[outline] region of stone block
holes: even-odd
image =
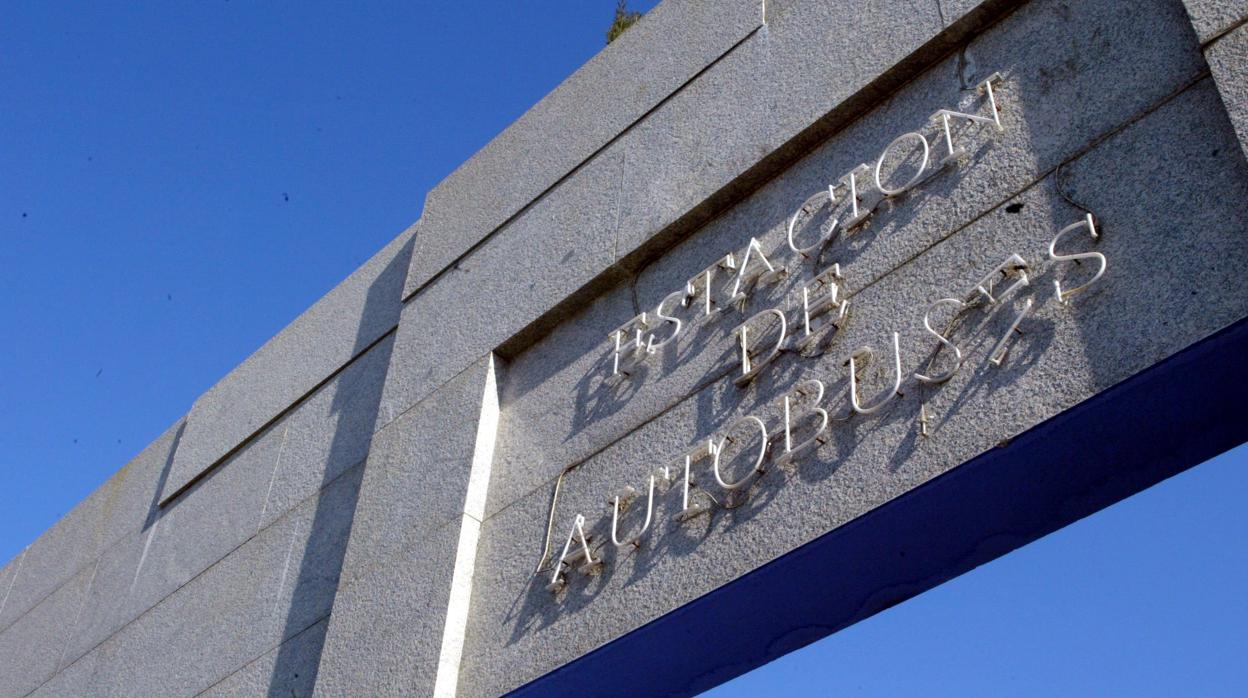
[[[0,628],[7,626],[95,560],[101,552],[126,537],[136,535],[157,513],[156,497],[162,475],[166,470],[183,423],[181,419],[42,535],[23,552],[20,564],[11,564],[14,576],[3,578],[0,608]]]
[[[623,211],[617,245],[619,257],[628,256],[798,134],[852,97],[913,53],[942,28],[935,3],[906,6],[904,20],[890,11],[897,3],[796,3],[769,14],[767,29],[752,36],[620,139],[627,165]]]
[[[70,630],[81,609],[94,572],[93,566],[89,565],[6,628],[0,634],[0,696],[24,696],[52,677],[56,672]]]
[[[185,426],[184,417],[168,429],[89,497],[103,499],[100,505],[102,510],[99,549],[103,550],[129,534],[141,529],[153,520],[158,510],[158,500],[161,486],[171,467],[174,454]]]
[[[337,375],[294,408],[279,424],[283,434],[283,445],[273,473],[260,525],[265,526],[350,468],[364,461],[368,454],[379,412],[394,342],[393,335],[384,339],[356,358]]]
[[[357,510],[344,566],[343,580],[351,580],[376,561],[400,554],[435,529],[458,519],[463,511],[485,381],[487,358],[482,358],[377,433],[365,468],[360,506]]]
[[[543,551],[551,496],[549,486],[533,492],[487,519],[482,534],[461,688],[465,695],[497,695],[547,672],[962,464],[1248,314],[1248,290],[1236,281],[1248,259],[1243,201],[1248,200],[1248,167],[1235,151],[1231,127],[1219,113],[1212,81],[1204,80],[1118,132],[1070,164],[1061,177],[1050,175],[853,295],[857,313],[824,355],[808,359],[789,352],[745,390],[726,379],[716,380],[586,460],[564,478],[550,538],[557,557],[576,513],[583,513],[606,567],[594,577],[573,572],[562,596],[554,599],[533,570]],[[608,545],[611,494],[628,484],[644,492],[645,477],[661,465],[680,467],[680,454],[742,414],[757,414],[779,429],[779,397],[812,376],[825,380],[832,422],[826,443],[789,467],[772,466],[741,500],[718,489],[706,467],[695,477],[703,489],[730,506],[682,525],[674,521],[681,499],[680,482],[656,496],[655,525],[639,550]],[[867,402],[888,393],[892,370],[888,337],[899,332],[904,376],[925,368],[936,341],[921,328],[924,308],[937,298],[962,294],[1013,252],[1031,263],[1030,283],[1021,293],[953,333],[966,361],[950,381],[933,387],[907,377],[898,396],[874,414],[849,417],[845,359],[856,346],[871,345],[878,352],[860,380]],[[1044,253],[1057,230],[1085,215],[1074,200],[1097,213],[1101,240],[1066,238],[1072,250],[1096,249],[1108,258],[1107,273],[1086,292],[1061,305],[1052,297],[1054,279],[1069,288],[1092,277],[1091,263],[1053,262]],[[750,459],[735,452],[724,460],[729,479],[748,473]],[[1002,335],[1015,338],[1000,367],[986,360]],[[624,531],[636,530],[645,495],[623,521]],[[1034,304],[1014,335],[1010,328],[1025,299]],[[920,407],[929,418],[927,437],[920,434]],[[1178,214],[1185,218],[1181,234],[1169,223]],[[512,434],[500,438],[500,451],[511,448]]]
[[[669,0],[652,9],[631,29],[600,52],[434,188],[427,196],[405,295],[411,294],[554,186],[562,186],[561,180],[762,24],[762,1],[757,0],[723,3],[707,3],[694,0]]]
[[[499,451],[488,511],[493,512],[576,463],[735,367],[731,330],[755,312],[799,297],[798,285],[835,262],[841,264],[849,294],[862,289],[995,207],[1116,129],[1149,112],[1202,73],[1201,58],[1195,46],[1146,40],[1158,25],[1181,27],[1186,20],[1178,8],[1155,2],[1140,15],[1121,13],[1113,2],[1081,2],[1064,22],[1056,22],[1053,3],[1037,2],[1007,18],[972,44],[965,66],[959,56],[950,56],[793,166],[646,267],[637,276],[635,284],[622,283],[570,317],[510,363],[502,391],[509,446]],[[787,219],[812,194],[862,161],[871,161],[895,136],[928,123],[933,112],[944,107],[985,114],[983,97],[959,86],[975,83],[999,67],[1008,75],[997,91],[1006,130],[973,132],[959,143],[971,148],[966,164],[919,185],[909,197],[878,209],[869,227],[837,241],[816,260],[802,261],[785,246]],[[751,236],[757,236],[770,259],[794,265],[792,277],[759,292],[759,301],[715,321],[701,321],[698,307],[677,312],[687,325],[681,336],[640,367],[639,377],[615,388],[608,383],[613,355],[609,334],[642,309],[649,310],[728,252],[741,253]],[[1095,56],[1069,63],[1063,80],[1049,74],[1049,66],[1062,63],[1067,42],[1098,47]],[[1091,94],[1099,94],[1096,109],[1079,109]],[[569,409],[552,410],[550,406],[566,402],[573,396]]]
[[[7,603],[7,598],[11,591],[16,580],[17,574],[20,568],[25,551],[24,549],[19,555],[11,560],[2,568],[0,568],[0,616],[3,615],[4,608]]]
[[[89,498],[73,509],[25,549],[16,568],[0,614],[0,629],[8,627],[67,582],[89,564],[97,551],[98,527],[101,516],[100,500]]]
[[[389,331],[397,324],[401,303],[401,294],[411,251],[411,243],[417,225],[405,231],[194,402],[161,497],[164,503],[185,487]]]
[[[1248,85],[1248,29],[1241,26],[1208,47],[1206,57],[1223,102],[1237,133],[1241,149],[1248,155]]]
[[[938,7],[946,29],[955,29],[964,27],[968,24],[972,27],[982,27],[984,22],[990,22],[1021,7],[1026,5],[1029,0],[937,0]]]
[[[386,557],[353,581],[344,584],[335,601],[317,679],[316,696],[374,695],[432,695],[437,671],[443,628],[461,522],[458,518],[419,538],[408,550]]]
[[[819,180],[772,215],[784,219],[810,195],[864,161],[871,163],[895,136],[923,126],[937,109],[971,106],[973,93],[958,94],[958,87],[971,88],[996,71],[1008,77],[1002,96],[1006,108],[1027,119],[984,153],[989,163],[974,163],[980,177],[939,195],[969,210],[981,209],[984,202],[965,199],[965,193],[1014,173],[1015,187],[1020,186],[1197,75],[1201,72],[1199,51],[1188,41],[1187,18],[1172,2],[1151,1],[1126,14],[1113,2],[1093,1],[1072,6],[1043,0],[1031,3],[973,41],[965,52],[948,58],[921,77],[925,90],[910,84],[891,94],[879,94],[875,111],[847,126],[797,165],[820,167]],[[772,138],[738,141],[738,147],[768,153],[868,87],[871,78],[883,73],[933,35],[940,18],[921,15],[901,23],[892,13],[809,2],[794,7],[733,53],[743,52],[754,43],[770,44],[762,51],[770,60],[723,61],[649,118],[647,123],[676,118],[691,125],[707,119],[700,111],[707,99],[695,92],[700,83],[717,78],[771,103]],[[690,172],[658,159],[659,174],[636,164],[647,159],[629,150],[627,171],[650,188],[642,197],[626,190],[618,249],[622,258],[744,171],[744,167],[727,168],[722,173]],[[675,146],[658,137],[651,142],[634,137],[637,128],[625,139],[659,155]],[[651,210],[636,226],[630,208]],[[678,192],[669,200],[655,199],[654,191]],[[693,182],[685,197],[676,180]],[[684,115],[678,113],[686,92],[689,96]],[[1094,99],[1097,108],[1080,108]],[[844,23],[845,15],[861,21]],[[768,217],[767,225],[782,224]]]
[[[283,447],[283,431],[270,428],[233,455],[212,476],[200,481],[180,499],[164,509],[145,531],[126,540],[130,549],[140,548],[141,566],[134,568],[136,589],[151,587],[151,593],[141,595],[156,601],[220,560],[259,531],[269,483]],[[146,550],[145,560],[141,550]]]
[[[205,690],[278,647],[273,673],[281,677],[307,663],[307,657],[282,641],[295,637],[327,616],[332,604],[358,490],[360,471],[359,467],[338,478],[316,498],[307,501],[129,623],[93,651],[95,665],[93,694],[105,696],[157,695],[191,695]]]
[[[145,529],[134,532],[100,555],[97,576],[90,598],[68,646],[66,662],[77,659],[238,548],[258,533],[268,487],[282,444],[280,430],[270,429],[227,460],[212,476],[202,480],[170,506],[162,510]]]
[[[318,665],[328,623],[328,617],[314,624],[264,655],[214,685],[199,695],[206,697],[265,696],[312,696],[316,680]]]
[[[91,652],[60,671],[30,694],[33,698],[63,698],[67,696],[86,698],[101,695],[95,680],[100,652]]]
[[[569,316],[542,339],[512,361],[499,383],[502,414],[499,437],[509,443],[507,448],[496,451],[486,508],[488,516],[548,481],[566,467],[581,460],[668,405],[654,399],[632,399],[632,387],[645,384],[642,375],[618,388],[609,384],[614,346],[609,340],[610,333],[636,315],[630,284],[619,284]],[[662,365],[671,368],[671,355],[687,354],[687,350],[664,352]]]
[[[355,360],[283,418],[263,432],[171,504],[155,513],[146,529],[136,531],[101,555],[100,570],[92,601],[71,643],[70,659],[78,657],[297,506],[353,466],[361,465],[367,454],[393,342],[393,337],[382,340]]]
[[[1248,18],[1248,0],[1183,0],[1183,4],[1191,18],[1191,22],[1202,46]]]
[[[169,578],[160,570],[156,574],[142,568],[144,546],[151,532],[135,536],[133,540],[124,541],[103,552],[96,564],[95,579],[87,594],[83,610],[70,630],[59,668],[65,670],[98,651],[99,645],[194,576],[188,575]]]
[[[606,153],[594,158],[499,233],[405,303],[396,340],[393,367],[385,387],[382,409],[385,415],[399,415],[531,323],[550,308],[566,299],[590,278],[609,266],[614,256],[614,233],[619,217],[619,186],[623,164],[618,154]]]

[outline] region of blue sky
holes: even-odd
[[[4,341],[0,354],[0,561],[10,559],[191,408],[191,402],[420,216],[426,192],[604,46],[615,1],[469,2],[448,3],[157,3],[7,3],[0,29],[0,318]],[[642,11],[656,3],[631,2]]]
[[[538,2],[372,3],[9,3],[0,30],[0,316],[4,340],[0,358],[0,561],[11,558],[190,408],[193,400],[419,216],[424,193],[602,47],[615,0]],[[796,693],[846,692],[865,695],[1244,694],[1248,575],[1247,456],[1242,448],[718,690],[715,695],[760,695],[784,686]]]

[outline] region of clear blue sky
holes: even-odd
[[[0,558],[7,561],[189,409],[193,400],[419,216],[425,192],[601,48],[615,1],[461,2],[449,3],[7,3],[0,26],[0,320]],[[1243,448],[717,690],[715,696],[766,695],[784,687],[798,694],[925,695],[1248,695],[1248,561],[1248,456]],[[643,11],[655,2],[630,2]]]

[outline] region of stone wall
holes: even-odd
[[[1248,4],[1207,0],[864,1],[666,0],[430,192],[422,218],[205,394],[169,430],[0,571],[0,695],[496,695],[518,688],[925,484],[1247,317],[1248,108],[1244,95]],[[924,163],[916,130],[931,147],[917,185],[878,204],[865,223],[800,256],[786,240],[792,214],[858,166],[865,208],[877,199],[869,171],[886,151],[884,186],[897,186]],[[954,367],[922,322],[931,303],[947,297],[972,305],[944,334],[963,352],[960,368],[944,383],[915,379]],[[795,230],[800,247],[853,214],[841,187],[833,210],[811,204]],[[706,513],[686,511],[683,456],[724,439],[722,478],[747,483],[731,492],[717,484],[708,457],[691,463],[690,503]],[[760,362],[779,335],[775,307],[786,317],[784,349],[750,380],[738,380],[743,322]],[[1054,297],[1054,280],[1071,290],[1091,280],[1100,263],[1051,258],[1050,241],[1091,214],[1095,224],[1068,230],[1057,253],[1099,252],[1106,273],[1065,303]],[[810,451],[784,459],[784,399],[800,415],[791,444],[815,434],[817,392],[829,421]],[[613,335],[645,310],[654,353],[618,357]],[[621,532],[642,529],[654,474],[653,517],[638,546],[611,544],[613,498],[637,493],[619,520]],[[816,317],[806,344],[801,290],[829,290],[847,305]],[[557,564],[580,514],[597,565]],[[963,151],[949,162],[939,109],[990,116],[994,99],[1002,127],[954,117],[950,139]],[[855,355],[860,401],[883,405],[869,414],[854,412],[847,362]],[[684,290],[710,268],[713,313],[705,313],[706,289]],[[995,303],[983,298],[1023,278],[1028,282]],[[895,331],[903,380],[893,394]],[[746,280],[741,299],[727,298],[738,274]],[[781,272],[760,275],[760,255]]]

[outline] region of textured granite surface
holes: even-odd
[[[1248,155],[1248,28],[1241,26],[1223,37],[1208,47],[1206,51],[1206,57],[1226,110],[1235,128],[1241,146]]]
[[[167,468],[183,425],[180,420],[151,444],[32,544],[0,572],[0,629],[5,628],[94,560],[101,552],[123,538],[137,534],[157,512],[156,498],[162,474]]]
[[[597,546],[607,539],[610,516],[607,499],[627,484],[641,490],[648,473],[663,465],[678,467],[681,453],[743,414],[757,414],[779,429],[778,400],[804,379],[817,376],[828,384],[828,408],[836,419],[848,416],[845,359],[854,347],[868,345],[887,355],[889,331],[900,332],[905,393],[876,414],[834,422],[828,443],[792,468],[773,467],[744,501],[716,488],[703,465],[698,490],[736,507],[679,526],[680,487],[672,487],[656,499],[656,526],[641,550],[598,548],[607,566],[594,578],[574,572],[561,598],[552,598],[545,577],[532,574],[542,550],[552,492],[542,487],[487,519],[480,550],[467,657],[460,683],[467,695],[495,695],[534,678],[901,494],[1248,314],[1248,289],[1235,282],[1248,256],[1242,229],[1248,218],[1236,203],[1248,195],[1248,171],[1225,117],[1217,117],[1218,96],[1207,78],[1134,122],[1071,163],[1060,179],[1050,174],[850,298],[858,310],[842,336],[821,358],[787,355],[745,391],[724,379],[713,382],[587,459],[562,482],[553,531],[557,546],[566,538],[574,513],[586,513]],[[922,308],[938,297],[961,294],[1013,252],[1034,265],[1030,286],[994,312],[976,314],[954,334],[967,359],[953,379],[939,386],[922,386],[909,375],[924,366],[935,340],[921,330]],[[1084,216],[1068,199],[1087,205],[1100,217],[1102,236],[1094,248],[1109,258],[1108,274],[1064,306],[1053,300],[1052,280],[1078,285],[1092,276],[1089,270],[1047,260],[1044,253],[1056,230]],[[1000,368],[985,361],[1027,299],[1034,303]],[[892,360],[867,371],[861,386],[869,401],[887,393]],[[749,436],[725,461],[732,479],[749,471],[742,450],[758,449],[758,436]],[[1181,233],[1165,223],[1168,212],[1192,204],[1200,212]],[[1135,193],[1163,178],[1174,187],[1143,199]],[[929,416],[929,437],[919,436],[920,405]],[[1158,259],[1166,259],[1168,274],[1156,273]],[[499,449],[513,443],[509,425]]]
[[[1248,18],[1248,0],[1182,0],[1201,43],[1205,44]]]
[[[707,2],[700,0],[668,0],[646,13],[640,21],[574,73],[428,193],[424,206],[422,234],[418,237],[404,296],[412,293],[585,162],[613,139],[761,25],[763,17],[763,0],[733,0],[729,2]]]
[[[200,397],[192,407],[185,430],[161,492],[162,503],[171,499],[197,478],[395,327],[401,307],[400,298],[414,237],[420,225],[415,223]]]
[[[1180,8],[1163,2],[1149,3],[1144,13],[1120,13],[1115,2],[1085,2],[1058,24],[1052,4],[1039,3],[1018,12],[970,45],[965,58],[953,55],[898,92],[869,115],[827,141],[800,162],[641,271],[580,310],[511,363],[502,393],[512,441],[500,451],[489,501],[491,513],[553,479],[564,468],[578,462],[674,404],[701,385],[732,370],[733,328],[753,313],[780,302],[795,303],[799,286],[833,263],[841,264],[848,293],[864,288],[1003,202],[1119,127],[1159,104],[1204,72],[1200,54],[1193,43],[1180,40],[1189,30]],[[799,260],[786,246],[788,217],[811,195],[861,162],[871,162],[895,136],[921,126],[936,141],[930,116],[941,107],[983,115],[988,108],[982,95],[960,89],[963,79],[972,86],[997,69],[1007,75],[995,89],[1005,132],[981,125],[963,132],[958,144],[969,151],[966,161],[912,190],[912,195],[877,210],[869,227],[838,238],[817,259]],[[696,312],[677,313],[692,327],[643,365],[639,378],[617,388],[608,384],[613,354],[609,334],[642,309],[652,310],[667,296],[730,251],[740,255],[752,235],[759,238],[769,259],[793,266],[791,277],[762,290],[746,311],[722,320],[700,323]],[[1062,76],[1052,75],[1050,65],[1064,60],[1069,43],[1096,48],[1066,62]],[[1152,44],[1146,40],[1162,22],[1171,29],[1176,41]],[[550,406],[572,400],[574,409],[551,411]],[[1095,100],[1096,109],[1074,110],[1070,107]],[[1060,27],[1061,42],[1051,36]]]
[[[371,695],[432,695],[438,660],[456,547],[460,527],[457,519],[421,536],[405,549],[389,555],[357,578],[347,583],[338,593],[333,620],[320,667],[316,692],[320,696]]]
[[[199,399],[189,414],[0,571],[0,695],[423,695],[433,692],[456,554],[472,555],[471,603],[458,694],[495,695],[521,685],[939,476],[1247,315],[1248,183],[1242,1],[775,0],[763,3],[668,0],[430,192],[423,218]],[[654,522],[638,550],[608,545],[611,497],[627,485],[643,492],[620,521],[626,532],[641,527],[647,477],[747,413],[764,419],[778,454],[782,398],[813,377],[823,380],[833,421],[825,443],[733,494],[719,489],[705,461],[696,465],[693,501],[719,507],[680,525],[680,484],[658,487]],[[919,131],[943,157],[937,109],[988,113],[980,83],[992,74],[1004,129],[954,123],[965,154],[806,260],[785,249],[787,218],[807,199],[908,132]],[[786,268],[710,319],[682,308],[683,332],[613,385],[609,334],[643,310],[650,312],[731,250],[739,256],[753,237],[768,259]],[[740,386],[734,328],[765,308],[786,308],[790,333],[800,331],[800,287],[835,262],[849,313],[802,351],[786,349],[752,381]],[[1026,260],[1029,284],[999,306],[974,308],[948,333],[966,359],[948,383],[925,385],[912,375],[951,366],[921,322],[932,300],[964,294],[1012,254]],[[502,412],[479,544],[463,512],[488,355],[496,354]],[[558,597],[547,590],[552,569],[534,573],[546,547],[558,555],[576,513],[583,513],[604,567],[592,577],[573,570]],[[868,403],[891,394],[891,332],[901,348],[902,392],[873,414],[849,417],[847,358],[859,346],[873,349],[857,386]],[[1099,238],[1079,228],[1062,237],[1058,252],[1097,251],[1109,259],[1105,275],[1066,305],[1054,300],[1053,281],[1070,288],[1090,280],[1098,263],[1049,260],[1049,241],[1094,211]],[[747,477],[759,434],[739,428],[724,455],[725,478]],[[888,162],[894,184],[914,168],[919,152],[898,147]],[[1008,349],[999,367],[987,360],[1002,336]],[[598,90],[604,75],[618,75],[613,90]]]
[[[50,683],[54,686],[90,687],[80,695],[103,696],[166,695],[196,695],[278,648],[273,671],[281,677],[310,662],[305,645],[283,642],[296,637],[328,616],[338,582],[337,565],[347,541],[350,522],[349,511],[358,492],[361,469],[356,468],[339,479],[171,594],[65,668]],[[3,695],[21,695],[25,692],[4,692]]]

